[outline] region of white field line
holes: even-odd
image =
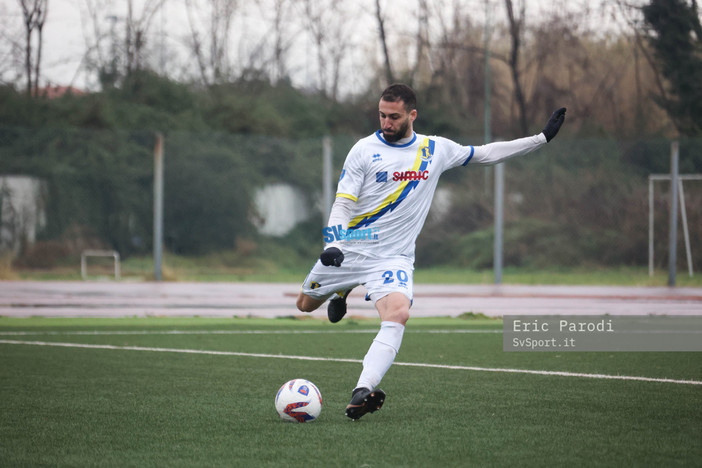
[[[26,331],[0,331],[0,336],[39,336],[43,335],[47,336],[94,335],[206,335],[210,334],[215,335],[242,335],[253,334],[257,335],[276,334],[284,335],[289,334],[293,335],[298,334],[360,334],[377,333],[379,329],[359,329],[355,330],[156,330],[152,331],[144,330],[118,331]],[[457,330],[417,330],[405,331],[405,333],[455,334],[487,334],[502,333],[502,329],[489,329],[485,330],[473,329],[459,329]]]
[[[28,345],[58,347],[109,350],[121,350],[209,355],[266,358],[312,361],[338,362],[359,364],[363,361],[356,359],[334,358],[272,354],[250,353],[227,351],[215,351],[188,349],[107,345],[72,343],[56,342],[4,340],[0,339],[0,344]],[[643,377],[639,376],[632,376],[578,373],[570,372],[501,368],[496,368],[419,363],[395,362],[394,365],[399,366],[471,371],[524,374],[597,379],[617,380],[696,385],[702,385],[702,381]]]

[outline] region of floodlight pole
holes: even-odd
[[[500,163],[495,166],[495,184],[494,188],[495,196],[495,210],[494,214],[495,218],[494,259],[494,284],[502,284],[503,252],[503,235],[504,213],[504,164]]]
[[[494,284],[502,284],[503,254],[503,228],[504,186],[504,164],[496,164],[494,172],[494,240],[493,254]],[[485,5],[486,11],[484,38],[485,59],[484,70],[484,144],[492,142],[491,125],[491,76],[490,57],[491,53],[490,46],[490,15],[489,0],[486,0]]]
[[[648,192],[649,202],[649,254],[648,256],[649,260],[649,276],[653,278],[654,272],[654,204],[654,181],[652,177],[649,177],[649,188]]]
[[[669,269],[668,286],[674,287],[676,283],[677,229],[678,201],[679,169],[679,144],[677,140],[671,143],[671,193],[669,243]]]
[[[154,278],[157,282],[162,280],[162,263],[163,229],[163,181],[164,159],[164,136],[160,133],[156,133],[156,143],[154,149],[154,214],[153,244],[154,264]]]
[[[491,75],[490,58],[491,54],[490,43],[490,37],[491,33],[489,0],[486,0],[485,6],[486,8],[485,28],[484,33],[484,52],[485,56],[484,73],[484,143],[486,144],[491,141]]]

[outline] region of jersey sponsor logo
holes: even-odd
[[[374,154],[373,154],[372,158],[372,162],[378,162],[382,161],[382,156],[378,153]]]
[[[365,241],[363,240],[371,241],[378,240],[379,236],[379,228],[355,229],[343,229],[341,224],[334,226],[328,226],[323,229],[323,239],[325,243],[330,243],[336,241]]]
[[[376,175],[376,182],[381,183],[383,183],[387,182],[387,171],[383,171],[381,172],[377,172]]]
[[[429,175],[429,170],[420,170],[416,171],[412,170],[413,171],[395,172],[393,174],[393,181],[414,181],[427,180]]]

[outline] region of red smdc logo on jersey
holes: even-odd
[[[415,171],[393,172],[393,181],[412,181],[427,180],[429,175],[429,170],[423,170],[425,171],[419,170],[421,171]]]

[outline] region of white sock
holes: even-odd
[[[359,378],[356,388],[363,387],[373,390],[377,387],[385,374],[392,364],[400,348],[405,327],[399,323],[387,321],[382,321],[380,330],[375,338],[363,360],[363,370]]]

